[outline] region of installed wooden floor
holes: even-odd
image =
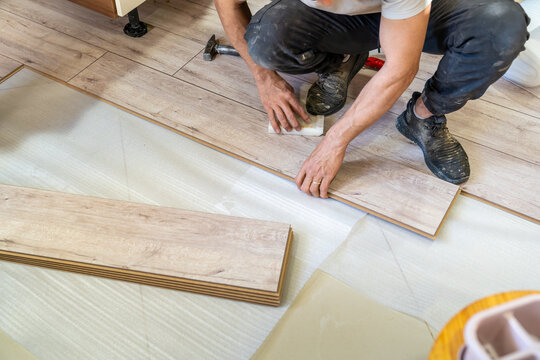
[[[10,186],[0,185],[0,259],[99,276],[271,305],[279,305],[287,262],[292,239],[292,232],[289,225],[274,222],[255,220],[169,208]]]
[[[162,0],[146,2],[140,9],[142,18],[152,25],[150,32],[141,39],[127,39],[120,31],[126,19],[110,20],[63,0],[5,0],[0,3],[0,14],[17,22],[28,22],[41,31],[58,34],[54,39],[69,39],[73,48],[80,49],[81,59],[93,56],[94,60],[89,67],[86,61],[72,62],[69,53],[57,52],[55,48],[41,47],[38,54],[16,48],[16,44],[33,43],[32,34],[18,29],[9,30],[18,41],[0,44],[0,54],[28,65],[158,122],[165,124],[191,137],[288,178],[294,177],[301,164],[321,139],[266,135],[267,119],[262,109],[253,80],[241,59],[223,56],[210,63],[202,61],[200,53],[211,33],[224,34],[211,1]],[[502,80],[481,100],[473,102],[460,112],[451,115],[449,125],[468,151],[473,169],[471,180],[462,188],[470,194],[532,219],[540,220],[540,195],[536,190],[539,176],[538,155],[538,98]],[[420,150],[397,133],[393,126],[394,118],[403,108],[410,91],[373,127],[357,138],[349,148],[345,164],[331,188],[334,197],[427,236],[434,237],[458,191],[457,187],[434,178],[424,164]],[[432,71],[437,59],[429,56],[423,59],[422,68],[410,89],[420,90],[423,82]],[[364,69],[354,80],[349,94],[352,98],[374,73]],[[296,87],[312,79],[313,75],[285,77]],[[337,120],[338,116],[327,118],[327,127]],[[260,8],[265,2],[257,0],[255,8]],[[57,66],[68,61],[69,67]]]

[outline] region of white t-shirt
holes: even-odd
[[[377,13],[381,13],[386,18],[396,20],[405,19],[416,15],[425,9],[431,2],[431,0],[336,0],[329,6],[325,6],[317,2],[317,0],[301,0],[304,4],[317,9],[337,14],[354,15]]]

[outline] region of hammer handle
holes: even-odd
[[[240,56],[238,52],[232,46],[222,45],[217,45],[216,48],[217,53],[222,54],[229,55]]]

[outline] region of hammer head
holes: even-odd
[[[208,41],[205,47],[203,55],[203,60],[208,61],[212,61],[215,56],[217,52],[216,48],[217,46],[217,42],[214,33]]]

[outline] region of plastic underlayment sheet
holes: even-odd
[[[294,184],[210,149],[25,69],[0,85],[0,183],[31,187],[210,212],[286,222],[292,225],[295,237],[282,306],[275,308],[51,270],[0,261],[0,329],[41,359],[244,359],[253,354],[286,310],[301,287],[323,260],[341,244],[354,224],[365,213],[334,201],[318,201],[299,192]]]
[[[286,310],[301,287],[319,265],[325,271],[379,302],[427,321],[436,331],[441,329],[449,318],[467,304],[481,297],[498,292],[519,289],[540,289],[540,226],[469,198],[459,197],[437,240],[433,241],[334,201],[312,199],[297,191],[294,184],[184,138],[24,69],[0,86],[0,183],[47,189],[291,223],[296,233],[282,307],[274,308],[9,263],[0,261],[0,328],[41,359],[179,359],[244,359],[253,354]]]

